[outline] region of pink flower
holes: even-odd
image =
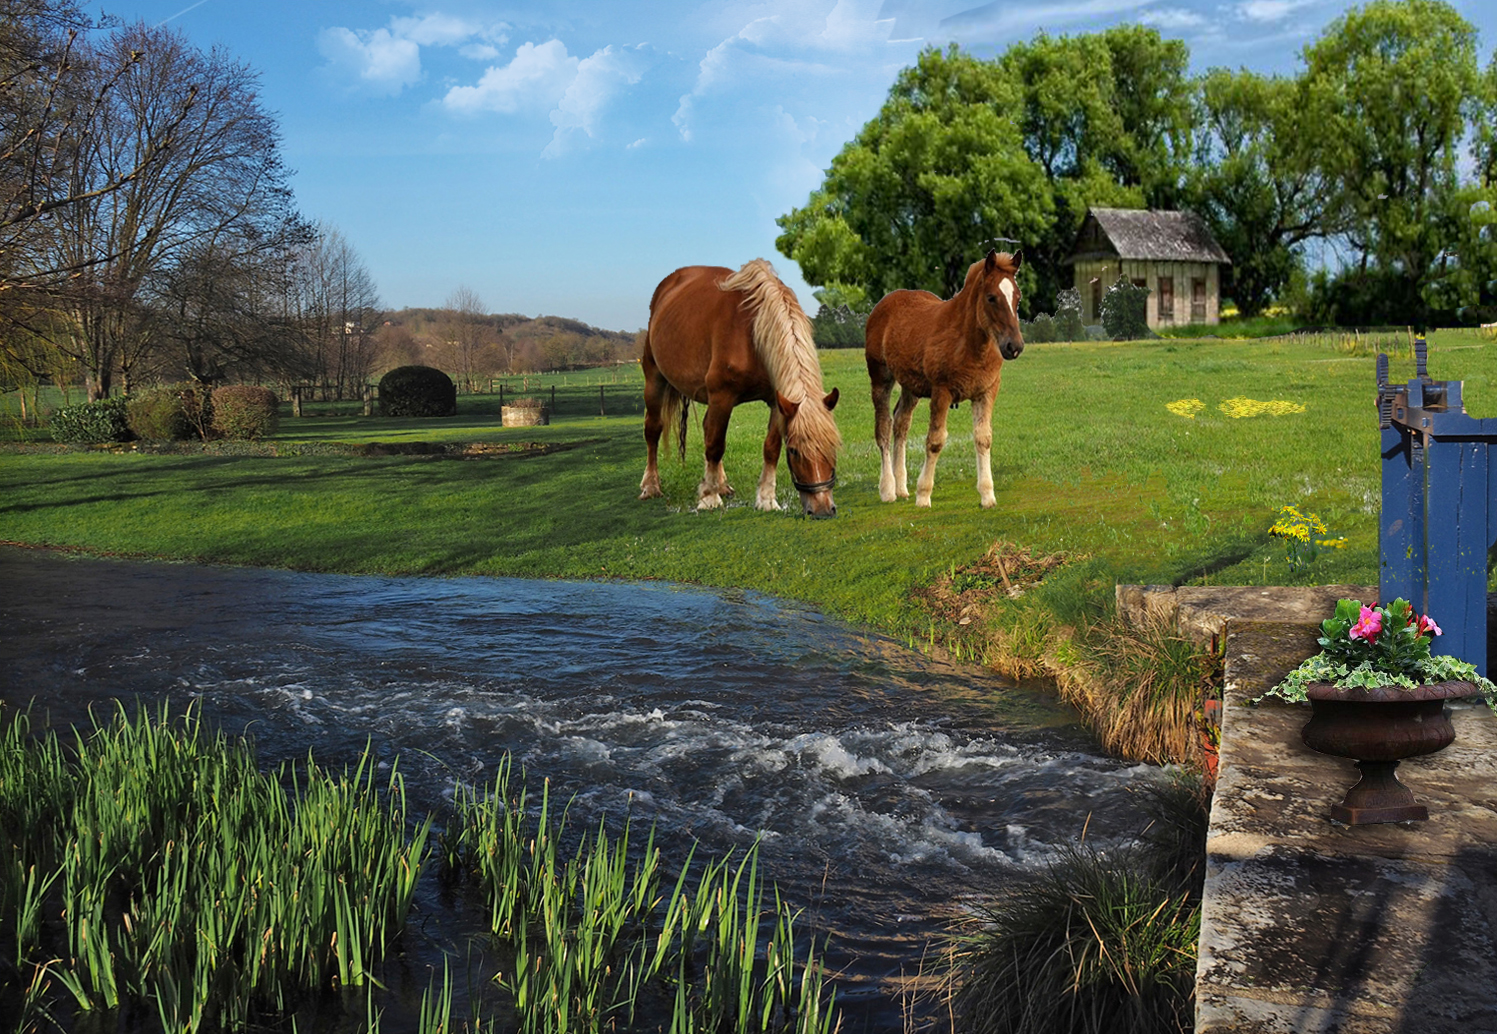
[[[1417,620],[1417,627],[1419,634],[1438,636],[1443,634],[1442,631],[1432,618],[1427,615],[1422,615]]]
[[[1350,639],[1362,639],[1370,643],[1375,639],[1382,629],[1382,617],[1380,611],[1363,605],[1360,611],[1360,620],[1352,626],[1348,634]]]

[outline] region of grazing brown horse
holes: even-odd
[[[971,399],[977,464],[977,486],[982,508],[996,505],[991,468],[991,418],[1004,359],[1015,359],[1024,348],[1017,312],[1020,295],[1016,277],[1020,264],[1019,256],[989,251],[985,259],[970,266],[963,288],[947,302],[927,291],[896,290],[880,300],[868,317],[865,330],[866,362],[870,374],[875,415],[875,438],[881,453],[880,498],[886,502],[908,497],[905,449],[913,411],[920,398],[931,399],[925,458],[916,487],[916,506],[930,507],[936,463],[945,442],[948,410],[962,400]],[[891,420],[889,398],[896,379],[902,388]]]
[[[662,495],[657,465],[658,440],[679,420],[679,452],[684,460],[689,402],[706,403],[704,477],[699,486],[698,510],[719,507],[733,491],[721,466],[731,410],[744,401],[759,400],[768,404],[770,413],[755,507],[762,510],[780,509],[775,496],[776,471],[783,442],[788,464],[805,513],[818,518],[835,515],[832,491],[840,439],[832,412],[839,396],[836,389],[823,396],[821,368],[814,348],[811,325],[790,289],[783,284],[767,261],[755,258],[736,272],[723,267],[687,266],[668,275],[655,290],[641,360],[645,381],[647,465],[641,484],[641,500]]]

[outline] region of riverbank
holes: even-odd
[[[10,633],[0,641],[0,686],[36,688],[36,711],[62,726],[109,714],[115,699],[198,707],[217,729],[252,736],[264,766],[304,761],[309,751],[334,772],[369,750],[379,766],[399,763],[411,812],[447,814],[454,785],[486,783],[506,752],[526,769],[532,789],[549,779],[554,801],[570,801],[575,836],[626,815],[657,828],[656,843],[677,866],[695,844],[699,863],[760,843],[761,865],[826,946],[849,1031],[899,1032],[902,991],[916,986],[930,943],[940,940],[948,916],[1021,872],[1038,869],[1082,832],[1101,849],[1127,841],[1144,825],[1132,786],[1159,773],[1103,757],[1070,711],[1041,687],[1019,686],[971,666],[942,662],[792,604],[744,591],[709,592],[657,583],[508,581],[491,578],[401,579],[125,562],[0,549],[0,619]],[[417,1000],[444,953],[462,960],[473,922],[434,884],[417,893],[420,921],[412,924],[406,1004]]]
[[[976,663],[1015,677],[1050,679],[1085,713],[1107,748],[1129,757],[1188,761],[1199,740],[1200,671],[1204,665],[1169,628],[1140,640],[1114,618],[1116,584],[1299,584],[1376,579],[1377,440],[1370,401],[1374,356],[1341,353],[1324,342],[1168,341],[1036,345],[1008,367],[998,406],[997,507],[978,508],[969,416],[953,413],[931,509],[877,500],[878,459],[860,355],[851,350],[821,353],[826,384],[844,388],[837,414],[846,444],[838,466],[837,520],[804,521],[782,471],[779,513],[759,513],[741,494],[720,511],[695,512],[700,430],[692,427],[687,460],[663,463],[664,499],[636,499],[644,452],[638,414],[590,409],[592,397],[574,399],[550,427],[504,429],[495,396],[464,396],[451,420],[387,420],[350,415],[285,419],[274,441],[244,449],[0,452],[0,540],[95,553],[319,572],[652,580],[753,590],[796,601],[933,654]],[[1319,515],[1342,545],[1291,569],[1283,541],[1268,533],[1285,502]],[[1444,331],[1432,340],[1430,367],[1440,376],[1497,383],[1497,353]],[[725,467],[742,488],[759,470],[763,412],[746,405],[731,423]],[[1168,688],[1135,700],[1165,699],[1168,720],[1111,724],[1134,672],[1172,670]],[[909,464],[919,462],[918,419]],[[609,385],[624,397],[638,384]],[[1254,408],[1242,399],[1287,403]],[[1479,413],[1482,393],[1466,395]]]

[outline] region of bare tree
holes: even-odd
[[[70,194],[84,200],[56,210],[38,266],[72,270],[73,283],[64,300],[70,327],[58,344],[84,367],[91,399],[108,395],[115,369],[128,373],[156,345],[155,324],[145,317],[143,302],[154,278],[166,277],[231,236],[245,241],[268,236],[289,217],[290,194],[279,155],[279,132],[273,118],[258,104],[256,74],[218,49],[203,54],[171,30],[140,25],[116,31],[92,52],[93,65],[124,69],[103,95],[93,126],[71,169]]]
[[[376,350],[375,333],[384,321],[376,286],[361,258],[338,230],[319,224],[316,239],[296,253],[288,309],[300,329],[310,366],[317,372],[324,394],[343,399],[357,387],[361,390],[372,371]]]
[[[445,305],[448,315],[444,329],[461,380],[470,393],[476,390],[476,366],[481,352],[492,342],[493,332],[486,324],[483,305],[477,293],[467,286],[460,286],[448,298]]]

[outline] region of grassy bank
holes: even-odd
[[[606,384],[557,380],[558,414],[547,428],[501,428],[497,396],[463,396],[457,418],[409,422],[344,414],[290,419],[270,449],[162,454],[17,446],[0,455],[0,540],[122,554],[322,571],[671,580],[754,589],[809,602],[847,620],[1011,671],[1080,679],[1072,696],[1103,719],[1109,698],[1085,702],[1113,669],[1119,630],[1106,624],[1116,582],[1264,584],[1376,582],[1379,482],[1372,353],[1323,337],[1259,341],[1171,340],[1034,345],[1007,367],[994,419],[997,508],[978,509],[968,405],[953,413],[931,510],[880,502],[866,376],[857,350],[823,352],[826,384],[843,389],[837,414],[846,444],[838,469],[836,520],[801,520],[782,468],[779,514],[750,508],[766,414],[757,404],[735,412],[725,464],[740,494],[725,511],[693,511],[700,470],[700,427],[692,427],[686,463],[663,462],[664,500],[636,500],[643,459],[636,370],[608,371]],[[1449,331],[1431,337],[1431,373],[1440,379],[1463,379],[1472,415],[1497,413],[1497,352],[1473,333]],[[1343,544],[1296,571],[1268,528],[1286,503],[1318,514]],[[452,454],[368,455],[342,446],[373,442],[481,442],[535,447],[462,458]],[[550,381],[542,375],[520,389],[549,398]],[[1166,630],[1137,646],[1144,651],[1170,648]],[[1412,358],[1397,356],[1392,378],[1412,377]],[[1047,563],[1040,578],[1023,570],[1020,556]],[[918,469],[921,439],[911,440],[911,471]]]

